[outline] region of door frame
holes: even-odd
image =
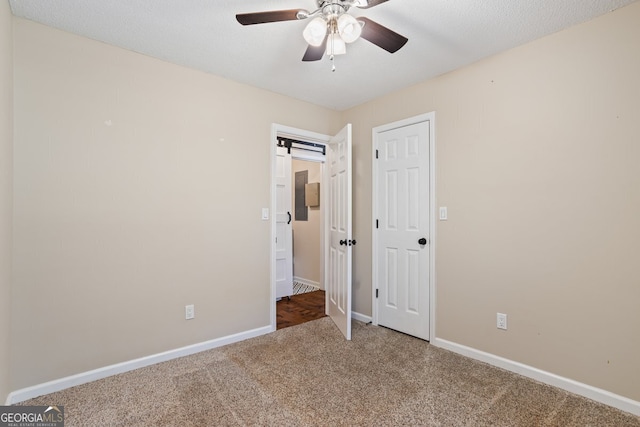
[[[323,144],[328,145],[331,138],[331,136],[283,125],[275,123],[271,125],[270,150],[270,162],[271,166],[270,181],[270,267],[270,328],[272,333],[277,329],[276,308],[276,266],[275,262],[276,250],[276,219],[274,214],[276,207],[276,193],[275,189],[276,179],[276,146],[278,137],[282,137]],[[327,173],[326,162],[323,162],[321,188],[320,194],[321,212],[321,220],[322,228],[320,237],[321,247],[321,283],[325,284],[326,280],[325,243],[327,239],[328,228],[327,225],[327,217],[325,213],[325,208],[328,202],[328,196],[327,191],[322,191],[322,188],[327,188],[326,183],[326,177]],[[299,154],[292,156],[296,159],[314,161],[316,157]]]
[[[390,130],[401,127],[413,125],[422,122],[429,121],[429,238],[430,242],[429,249],[429,335],[430,341],[435,339],[435,323],[436,279],[435,268],[436,236],[436,190],[435,115],[435,111],[372,128],[372,248],[372,324],[378,325],[378,308],[376,294],[379,280],[376,265],[377,260],[378,240],[375,225],[377,214],[378,191],[377,178],[378,169],[376,159],[376,150],[378,139],[378,134]]]

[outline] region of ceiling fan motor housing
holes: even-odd
[[[345,13],[349,7],[344,5],[340,0],[334,0],[330,2],[329,1],[325,1],[323,6],[321,7],[322,11],[322,15],[328,20],[334,19]]]

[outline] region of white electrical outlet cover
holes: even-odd
[[[500,329],[507,330],[507,315],[502,313],[497,313],[497,328]]]

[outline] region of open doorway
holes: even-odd
[[[294,150],[292,144],[298,146],[296,158],[320,161],[323,165],[322,180],[320,184],[325,190],[320,190],[321,219],[321,278],[320,282],[325,289],[325,311],[348,341],[351,339],[352,250],[356,242],[352,235],[352,214],[351,125],[347,124],[336,134],[332,136],[321,134],[272,123],[271,141],[271,237],[271,330],[276,331],[276,299],[293,294],[293,262],[292,243],[291,166]],[[318,149],[322,152],[318,159]]]
[[[322,261],[321,255],[322,205],[319,200],[322,177],[322,163],[318,162],[299,159],[294,156],[292,160],[292,203],[294,212],[292,221],[293,243],[293,272],[294,294],[302,293],[312,289],[325,289],[321,281]]]
[[[293,292],[289,297],[280,299],[276,304],[277,329],[285,328],[321,318],[326,316],[324,284],[322,280],[323,263],[322,252],[322,235],[323,205],[320,201],[320,190],[322,192],[323,162],[319,160],[312,161],[299,158],[296,149],[292,150],[291,173],[292,242],[293,264],[292,274]]]

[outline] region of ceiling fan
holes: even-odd
[[[355,18],[347,12],[353,7],[367,9],[378,5],[389,0],[316,0],[318,8],[311,12],[304,9],[293,9],[237,14],[236,19],[241,25],[250,25],[283,21],[311,19],[303,32],[303,36],[309,45],[302,59],[304,61],[316,61],[321,59],[325,53],[333,60],[333,56],[346,53],[346,43],[352,43],[360,37],[374,44],[391,53],[396,52],[408,42],[407,38],[365,17]]]

